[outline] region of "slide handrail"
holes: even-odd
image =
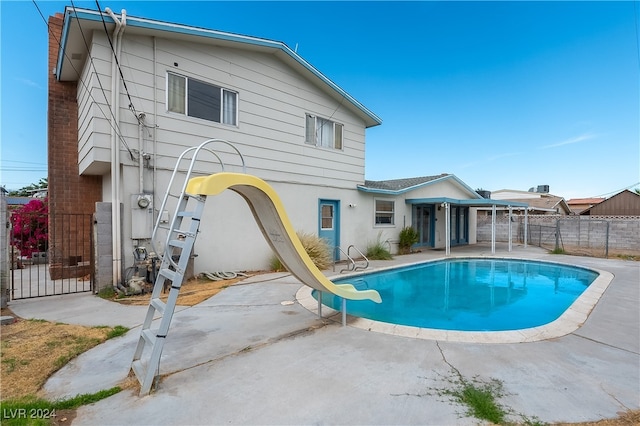
[[[228,189],[237,193],[245,199],[263,235],[277,256],[290,272],[304,284],[317,290],[332,293],[345,299],[356,300],[371,300],[380,304],[381,298],[377,290],[358,290],[351,284],[336,284],[329,280],[315,265],[305,250],[288,218],[282,202],[273,188],[263,180],[255,176],[239,173],[223,172],[204,177],[195,177],[190,179],[186,189],[187,193],[195,195],[206,196],[217,195]]]
[[[225,170],[225,165],[220,156],[212,149],[209,146],[216,143],[223,144],[230,147],[237,153],[240,158],[243,173],[246,173],[246,165],[243,154],[231,143],[225,140],[213,138],[207,140],[196,146],[190,147],[184,150],[180,155],[177,160],[159,209],[152,233],[151,240],[151,248],[159,257],[160,253],[156,245],[159,228],[163,228],[163,213],[167,207],[168,199],[172,197],[180,199],[185,196],[188,183],[198,159],[199,154],[203,151],[211,154],[217,159],[223,173]],[[173,192],[173,188],[177,175],[182,172],[185,174],[179,191]],[[168,228],[170,232],[175,224],[175,212],[172,218],[169,219],[169,224]],[[165,251],[171,237],[171,233],[168,231],[164,249]],[[180,169],[184,160],[189,161],[187,169]],[[177,266],[171,257],[169,257],[169,263],[175,268]],[[189,159],[189,153],[193,153],[191,157]]]

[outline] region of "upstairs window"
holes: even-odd
[[[231,125],[237,125],[237,93],[214,85],[190,78],[171,73],[167,73],[167,107],[168,111],[220,123]]]
[[[312,145],[340,150],[343,148],[343,125],[330,120],[308,114],[306,116],[305,143]]]
[[[394,225],[394,201],[387,200],[383,200],[375,199],[375,225]]]

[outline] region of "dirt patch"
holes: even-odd
[[[188,281],[183,284],[180,290],[177,301],[177,305],[184,306],[193,306],[217,294],[224,289],[246,279],[247,277],[242,276],[233,279],[216,281],[200,278],[196,278]],[[129,296],[115,296],[110,299],[115,302],[127,305],[148,306],[151,295],[151,287],[149,286],[145,294]],[[160,298],[165,302],[168,300],[169,291],[162,293]],[[258,274],[256,271],[246,275],[252,276]]]
[[[584,426],[636,426],[640,425],[640,410],[634,410],[621,413],[619,417],[615,419],[607,419],[595,422],[573,423],[559,423],[555,426],[577,426],[575,425]]]
[[[63,410],[58,410],[56,413],[56,417],[52,419],[51,426],[57,426],[70,425],[77,415],[77,410],[71,409],[67,409]]]
[[[17,317],[14,323],[0,326],[0,331],[2,335],[0,355],[1,364],[0,379],[3,385],[1,389],[0,399],[16,398],[28,395],[37,395],[49,376],[69,362],[74,357],[105,341],[113,328],[109,327],[91,327],[54,323],[38,320],[25,320]],[[15,317],[10,310],[2,310],[2,315],[10,315]]]
[[[631,250],[626,250],[610,249],[607,253],[604,247],[594,248],[571,246],[566,245],[561,247],[564,252],[563,254],[577,256],[593,257],[600,258],[617,259],[633,261],[640,261],[640,252]],[[544,248],[550,251],[554,250],[554,245],[543,245]]]

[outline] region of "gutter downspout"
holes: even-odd
[[[156,199],[157,173],[157,133],[156,128],[158,120],[157,119],[157,80],[156,76],[157,46],[156,38],[154,35],[153,40],[153,123],[154,127],[152,144],[153,154],[152,190],[153,197],[152,206],[154,213],[156,212]],[[156,219],[154,215],[153,222],[155,225]]]
[[[144,131],[145,125],[144,123],[146,116],[144,113],[140,113],[137,118],[138,118],[138,157],[139,179],[139,189],[138,193],[141,194],[144,192],[144,177],[143,173],[144,167]]]
[[[122,263],[121,254],[122,248],[121,235],[122,231],[121,226],[121,216],[120,205],[121,201],[120,180],[120,146],[118,136],[115,130],[120,128],[119,123],[120,86],[119,81],[117,64],[119,60],[121,49],[121,40],[124,29],[126,25],[126,12],[123,8],[121,11],[121,20],[119,20],[110,8],[105,8],[105,12],[112,18],[116,25],[112,37],[115,44],[115,49],[111,72],[111,110],[112,114],[111,137],[111,191],[112,213],[112,254],[113,258],[112,269],[113,286],[117,289],[121,285],[122,273]]]

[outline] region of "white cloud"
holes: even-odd
[[[548,145],[542,146],[541,149],[546,149],[558,147],[582,142],[596,138],[597,134],[587,133],[582,135],[572,138],[556,143]]]
[[[27,79],[23,78],[16,78],[17,81],[23,84],[39,89],[43,89],[40,84],[32,80]]]
[[[504,158],[515,156],[519,155],[521,153],[517,153],[511,152],[513,153],[505,153],[492,156],[488,158],[487,157],[487,161],[493,161]]]

